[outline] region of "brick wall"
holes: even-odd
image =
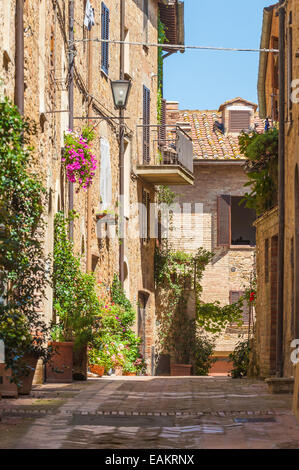
[[[38,134],[32,140],[36,156],[36,170],[42,177],[53,204],[46,211],[47,232],[45,240],[45,253],[53,253],[53,233],[54,215],[59,208],[68,211],[68,188],[61,167],[61,149],[63,145],[63,132],[68,129],[68,113],[62,111],[68,110],[68,2],[60,0],[55,1],[33,0],[24,2],[25,82],[25,115],[29,115],[38,123]],[[119,187],[119,165],[118,120],[105,120],[103,117],[119,115],[113,104],[110,81],[119,79],[119,45],[109,44],[109,76],[101,71],[101,44],[91,43],[93,61],[92,94],[94,115],[104,119],[96,121],[96,136],[93,146],[99,165],[91,188],[92,210],[92,244],[91,249],[96,277],[102,284],[101,296],[106,296],[114,274],[118,272],[118,258],[119,246],[118,239],[97,238],[95,214],[100,204],[100,180],[101,168],[100,139],[105,138],[110,144],[112,191],[112,207],[116,212]],[[130,205],[141,201],[142,181],[134,177],[134,168],[137,162],[136,122],[140,125],[143,111],[143,84],[151,91],[150,113],[152,125],[157,121],[157,49],[130,45],[126,50],[126,58],[130,57],[130,67],[126,66],[127,77],[132,79],[132,87],[126,112],[126,141],[129,146],[127,195]],[[128,275],[126,282],[126,291],[137,312],[138,291],[148,292],[146,336],[146,355],[149,371],[151,367],[151,348],[154,344],[155,328],[155,310],[153,272],[154,239],[144,247],[139,238],[139,222],[135,230],[135,238],[126,240],[125,253]],[[5,0],[0,7],[0,75],[3,80],[0,93],[14,99],[15,49],[15,0]],[[88,47],[86,42],[76,42],[74,96],[74,117],[87,116],[88,106]],[[86,265],[87,216],[87,194],[82,190],[74,195],[74,208],[79,215],[74,224],[74,244],[76,253],[82,255],[82,270]],[[125,26],[129,33],[130,41],[143,41],[143,2],[139,0],[126,0]],[[120,2],[116,0],[104,0],[110,11],[110,39],[119,39],[120,23]],[[149,0],[148,40],[152,43],[157,43],[158,0]],[[83,27],[84,11],[84,1],[74,0],[75,20],[75,39],[87,38],[87,30]],[[93,37],[101,37],[101,0],[93,0],[96,24],[92,29]],[[52,291],[49,287],[44,305],[44,315],[49,322],[52,318]],[[75,118],[74,128],[79,131],[87,121]],[[132,210],[126,222],[129,228],[132,223],[134,214]],[[149,186],[152,202],[154,198],[154,186]]]
[[[262,377],[266,377],[275,374],[276,360],[276,332],[277,310],[277,267],[278,245],[278,210],[276,208],[266,213],[256,221],[256,252],[257,288],[256,311],[256,341],[258,366]]]
[[[246,191],[244,184],[247,178],[241,166],[225,165],[217,162],[209,165],[195,164],[194,169],[195,182],[193,186],[175,187],[170,188],[177,194],[176,201],[180,203],[203,203],[203,213],[199,216],[202,220],[195,230],[194,224],[196,215],[192,214],[183,219],[181,223],[185,231],[184,236],[179,239],[171,239],[173,246],[184,251],[195,253],[200,246],[214,253],[214,259],[206,268],[202,282],[203,289],[202,300],[206,302],[220,301],[221,305],[229,304],[230,291],[244,291],[244,286],[248,286],[254,263],[254,247],[232,245],[228,247],[217,247],[217,196],[224,194],[229,194],[233,196],[242,196]],[[232,351],[238,339],[238,332],[232,333],[228,329],[217,341],[216,350],[228,353]]]

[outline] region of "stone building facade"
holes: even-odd
[[[49,198],[49,204],[45,211],[46,225],[45,253],[53,253],[54,215],[60,209],[67,215],[70,205],[68,183],[61,165],[61,157],[64,144],[64,133],[69,127],[69,111],[73,108],[74,122],[73,129],[80,132],[83,126],[92,122],[96,132],[93,148],[98,164],[96,172],[89,194],[83,190],[73,192],[73,207],[80,217],[74,221],[73,239],[75,252],[82,256],[82,269],[86,268],[89,261],[105,298],[114,275],[119,272],[119,243],[113,214],[119,211],[119,113],[114,107],[110,84],[110,80],[118,80],[120,76],[120,45],[89,40],[98,38],[120,40],[121,3],[125,7],[124,22],[124,33],[126,42],[158,43],[158,12],[161,4],[167,19],[167,7],[174,9],[178,1],[136,0],[93,0],[94,24],[89,31],[84,24],[87,0],[64,1],[60,0],[5,0],[0,3],[0,17],[1,93],[14,101],[18,84],[15,79],[16,73],[16,37],[21,34],[24,42],[24,116],[30,116],[38,125],[38,133],[32,140],[36,158],[36,171],[42,176]],[[138,46],[126,44],[124,48],[124,79],[131,80],[132,86],[125,114],[124,203],[125,224],[127,231],[124,244],[124,288],[136,311],[136,329],[144,341],[144,351],[149,373],[153,372],[152,356],[155,339],[155,307],[153,266],[155,239],[144,241],[140,236],[143,223],[138,212],[138,203],[143,203],[145,191],[150,202],[155,200],[155,182],[148,182],[137,175],[136,168],[142,157],[140,142],[143,130],[136,125],[143,125],[146,113],[147,123],[157,124],[157,98],[158,52],[156,47]],[[70,77],[69,56],[73,46],[74,56],[74,94],[72,103],[69,97]],[[44,304],[44,314],[47,321],[52,321],[52,292],[49,287]],[[74,42],[69,42],[70,4],[74,9],[73,26]],[[23,9],[23,28],[17,30],[16,13],[18,5]],[[170,32],[172,22],[176,25],[176,14],[169,21]],[[147,110],[144,103],[145,89],[147,93]],[[106,209],[110,215],[100,219]]]
[[[290,377],[294,375],[294,366],[291,360],[291,354],[293,350],[291,343],[294,339],[299,338],[298,303],[298,287],[299,283],[298,274],[298,216],[299,187],[298,178],[298,157],[297,153],[298,141],[298,103],[296,89],[293,82],[298,76],[298,62],[297,53],[299,45],[299,36],[298,32],[299,20],[299,2],[295,0],[289,0],[284,3],[283,7],[285,14],[285,29],[283,33],[285,37],[285,123],[284,127],[285,139],[284,153],[285,169],[285,182],[284,209],[285,213],[284,242],[284,268],[283,291],[284,302],[283,315],[283,349],[282,360],[284,377]],[[265,73],[260,66],[259,81],[262,93],[259,98],[265,102],[271,102],[271,84],[273,80],[278,83],[278,76],[273,78],[273,74],[278,74],[278,70],[268,67]],[[282,31],[278,31],[276,12],[281,6],[277,4],[272,7],[273,13],[269,19],[265,8],[263,29],[267,28],[275,33],[275,37],[279,38]],[[261,323],[260,329],[262,335],[267,339],[268,345],[271,341],[271,331],[268,317],[267,323]],[[265,261],[262,253],[257,258],[258,269],[262,272]],[[266,301],[267,293],[261,288],[259,302],[262,306]],[[267,230],[267,215],[258,223],[262,227],[264,223]],[[269,375],[277,373],[275,367],[267,371]],[[260,362],[264,362],[265,358],[261,350]],[[271,36],[265,43],[266,47],[270,46]],[[266,313],[262,309],[260,314],[262,319]],[[271,56],[276,55],[271,53],[267,61],[271,63]],[[264,60],[261,52],[260,63]],[[270,264],[269,270],[272,276],[272,268]],[[274,364],[277,359],[275,350]],[[281,215],[278,211],[278,220]],[[269,309],[266,314],[270,315]]]
[[[259,217],[255,223],[256,229],[257,290],[256,309],[256,323],[255,338],[257,361],[257,370],[261,377],[268,377],[275,374],[276,370],[276,339],[277,317],[277,284],[278,280],[277,276],[278,270],[278,210],[277,207]]]
[[[223,305],[235,302],[249,285],[253,276],[255,249],[255,231],[252,225],[256,215],[238,204],[246,192],[244,185],[248,180],[243,168],[243,158],[238,147],[238,135],[242,129],[247,130],[251,128],[262,129],[262,123],[256,113],[256,105],[240,98],[236,98],[221,105],[219,109],[214,111],[180,110],[177,102],[167,102],[167,123],[171,124],[175,123],[192,137],[194,148],[194,185],[181,187],[179,191],[174,187],[170,188],[177,194],[176,201],[180,204],[200,204],[198,211],[191,207],[191,213],[184,217],[182,223],[184,230],[181,238],[173,238],[172,243],[176,248],[195,253],[200,246],[215,254],[213,260],[206,268],[202,282],[203,289],[202,298],[204,302],[218,301]],[[230,367],[228,356],[233,350],[238,340],[239,333],[247,332],[248,312],[244,310],[244,327],[240,329],[230,325],[217,341],[215,355],[219,358],[210,373],[227,373]]]

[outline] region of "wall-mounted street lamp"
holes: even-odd
[[[120,80],[110,81],[115,108],[119,109],[119,195],[120,199],[119,210],[119,279],[123,288],[125,275],[124,270],[125,238],[124,229],[125,229],[124,218],[124,136],[125,132],[124,115],[124,111],[127,105],[129,95],[131,87],[131,81],[123,79],[123,66],[121,66]],[[124,2],[121,2],[123,10],[122,17],[124,14]],[[121,55],[123,58],[123,48],[121,48]],[[123,29],[123,20],[122,22],[122,31]],[[123,65],[123,60],[121,62]]]
[[[124,109],[126,108],[129,95],[131,87],[131,81],[127,80],[118,80],[114,81],[110,81],[115,108],[120,109]]]

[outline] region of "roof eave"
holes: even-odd
[[[259,108],[259,117],[264,120],[267,116],[266,95],[265,82],[266,84],[266,77],[268,58],[268,52],[260,52],[259,64],[258,79],[257,87]],[[263,9],[263,20],[261,38],[260,45],[260,49],[268,49],[269,47],[271,31],[272,24],[273,12],[275,5]]]

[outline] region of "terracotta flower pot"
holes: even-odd
[[[89,367],[90,372],[96,374],[101,377],[104,375],[104,370],[105,370],[104,366],[102,366],[94,364],[90,364]]]
[[[116,366],[114,370],[115,370],[115,375],[117,376],[121,376],[123,375],[123,371],[122,367],[118,366]]]
[[[75,348],[73,352],[73,379],[76,380],[83,380],[81,381],[87,380],[88,361],[87,350],[87,346],[85,345],[78,348]]]
[[[46,382],[51,383],[72,383],[73,361],[73,342],[52,342],[48,345],[53,347],[53,354],[50,360],[46,365]]]
[[[26,355],[25,355],[23,359],[24,361],[30,368],[29,374],[24,376],[20,377],[20,381],[22,382],[22,385],[18,387],[18,393],[22,395],[29,395],[31,391],[32,387],[33,380],[38,360],[35,356],[28,354]]]
[[[192,365],[188,364],[171,364],[170,367],[171,376],[189,376],[191,375],[191,371]]]
[[[12,377],[11,369],[6,369],[4,363],[0,363],[0,395],[2,395],[2,397],[10,397],[17,398],[18,396],[18,389],[15,383],[11,383],[10,381],[11,375]]]
[[[123,375],[126,376],[136,376],[137,375],[136,372],[124,372]]]

